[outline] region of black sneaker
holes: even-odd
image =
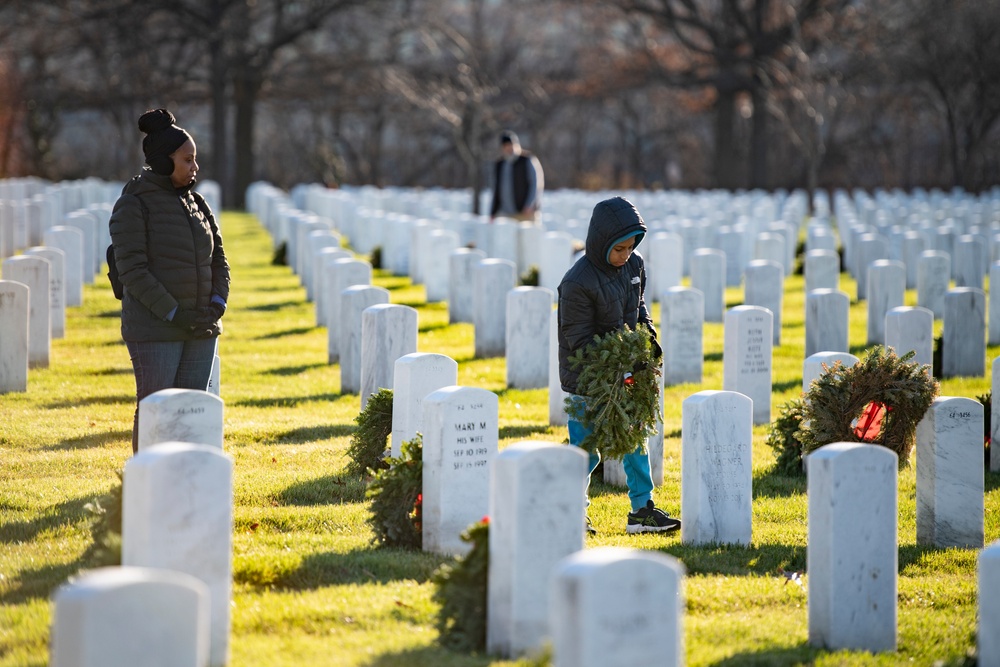
[[[647,532],[669,532],[679,529],[682,521],[670,517],[667,513],[655,507],[653,501],[649,500],[645,507],[628,514],[627,532],[631,534]]]
[[[597,531],[592,522],[588,514],[585,518],[585,529],[586,533],[592,535],[596,535]]]

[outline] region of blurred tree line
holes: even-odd
[[[137,118],[147,108],[168,106],[197,139],[203,177],[223,183],[227,206],[239,207],[247,184],[260,178],[284,187],[304,182],[471,188],[474,193],[488,186],[488,165],[497,155],[499,131],[510,127],[542,161],[549,188],[716,188],[961,187],[974,192],[1000,183],[1000,4],[993,0],[177,0],[0,0],[0,177],[34,175],[52,179],[129,177],[142,163]]]

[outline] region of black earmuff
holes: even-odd
[[[164,155],[156,155],[148,158],[146,161],[154,173],[166,176],[171,175],[174,171],[174,163],[171,157]]]

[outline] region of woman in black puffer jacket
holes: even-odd
[[[138,451],[138,401],[166,387],[207,390],[229,292],[230,272],[217,223],[203,196],[193,191],[197,172],[196,147],[191,135],[176,125],[174,116],[164,108],[145,112],[138,121],[139,129],[144,132],[143,147],[147,167],[126,184],[109,221],[115,261],[124,289],[120,329],[129,351],[135,375],[137,402],[132,436],[133,452]]]

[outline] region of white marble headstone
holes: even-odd
[[[611,665],[650,665],[678,667],[684,664],[683,620],[685,605],[683,587],[685,568],[676,558],[659,552],[621,547],[600,547],[577,552],[556,564],[551,583],[549,623],[552,635],[553,667],[607,667]]]
[[[728,260],[724,252],[718,249],[704,248],[698,248],[690,257],[691,267],[690,287],[699,290],[703,296],[704,317],[706,322],[723,322],[725,305],[725,267]]]
[[[66,320],[65,311],[65,254],[61,249],[42,246],[25,249],[24,255],[41,257],[49,262],[50,266],[49,282],[50,286],[50,326],[53,339],[60,339],[65,337],[65,324]]]
[[[233,459],[218,448],[187,443],[171,442],[151,447],[126,460],[123,482],[122,523],[122,565],[168,569],[189,574],[203,581],[209,589],[210,609],[210,663],[214,666],[228,663],[232,582],[233,526]]]
[[[573,239],[569,233],[562,231],[545,232],[541,237],[541,246],[539,270],[539,286],[549,289],[555,293],[563,277],[573,263]]]
[[[315,284],[314,298],[316,315],[316,326],[330,326],[331,313],[338,313],[338,310],[331,310],[332,306],[329,291],[334,279],[331,275],[335,263],[342,259],[349,260],[353,259],[351,253],[341,247],[332,245],[319,248],[315,261],[315,268],[314,272]],[[370,284],[370,278],[369,280],[359,284]]]
[[[727,311],[725,321],[723,367],[723,387],[725,391],[738,392],[747,396],[753,401],[753,424],[770,424],[772,383],[772,325],[773,317],[770,311],[759,306],[737,306]]]
[[[894,260],[877,260],[869,264],[868,275],[867,341],[869,345],[883,345],[885,341],[885,316],[891,309],[903,306],[905,293],[905,268],[901,262]]]
[[[916,436],[916,498],[917,542],[941,548],[952,547],[982,548],[984,544],[984,502],[983,431],[984,407],[979,401],[963,397],[938,396],[918,425]]]
[[[917,306],[901,306],[889,310],[885,317],[885,347],[893,349],[897,355],[902,356],[911,351],[916,352],[911,361],[920,364],[933,365],[933,314],[930,310]]]
[[[545,388],[548,384],[549,360],[548,346],[551,322],[551,314],[555,297],[552,291],[543,287],[521,286],[507,292],[506,309],[506,387],[520,389]]]
[[[752,533],[752,400],[745,395],[731,391],[703,390],[690,396],[682,403],[681,543],[694,545],[724,543],[750,545]]]
[[[956,287],[971,287],[983,290],[983,272],[982,267],[985,263],[986,251],[985,244],[976,236],[969,234],[963,234],[956,239],[954,245],[954,270]]]
[[[430,393],[423,400],[422,531],[424,551],[444,554],[465,555],[471,546],[461,539],[462,532],[489,513],[489,468],[498,451],[499,433],[498,396],[491,391],[474,387],[449,386]]]
[[[53,612],[49,667],[206,667],[209,657],[209,590],[200,579],[185,573],[164,569],[125,566],[101,568],[85,572],[57,589],[53,596]]]
[[[773,317],[772,326],[772,340],[774,346],[781,346],[781,331],[784,289],[784,276],[782,265],[772,260],[754,260],[749,263],[745,270],[745,294],[744,305],[759,306],[765,308],[771,312]]]
[[[402,443],[413,439],[418,432],[424,433],[422,426],[423,402],[427,395],[439,389],[457,384],[458,365],[456,361],[445,355],[433,353],[422,353],[417,352],[401,356],[395,362],[393,382],[393,399],[391,445],[391,455],[398,458],[401,454]]]
[[[474,319],[473,310],[474,302],[473,281],[472,277],[473,267],[486,258],[486,253],[481,250],[466,248],[457,248],[451,252],[448,259],[450,267],[448,305],[449,323],[467,322],[472,323]]]
[[[0,280],[0,394],[27,391],[29,343],[29,287],[23,283],[10,280]]]
[[[99,260],[97,218],[85,210],[76,210],[67,214],[62,225],[79,229],[83,233],[82,260],[83,283],[92,285]]]
[[[1000,471],[1000,400],[994,401],[991,399],[990,403],[991,407],[990,420],[990,448],[991,452],[990,457],[990,471],[995,472]],[[991,391],[993,396],[1000,396],[1000,357],[996,357],[992,363],[991,368]]]
[[[341,297],[341,309],[337,326],[330,331],[340,335],[339,339],[341,382],[341,392],[347,394],[361,393],[362,384],[361,378],[362,360],[363,311],[375,304],[389,304],[390,296],[388,290],[382,287],[366,285],[356,285],[343,290]]]
[[[807,552],[809,644],[831,650],[850,649],[876,652],[896,650],[897,641],[897,546],[897,473],[898,459],[893,451],[883,446],[841,442],[823,446],[809,455],[808,478],[808,547]]]
[[[969,287],[957,287],[948,291],[945,296],[943,335],[941,358],[941,374],[943,378],[961,376],[982,377],[985,373],[986,336],[985,307],[985,293],[981,290]]]
[[[661,294],[661,326],[659,334],[659,342],[663,351],[663,379],[665,387],[686,383],[702,383],[704,358],[703,349],[704,309],[704,295],[694,288],[682,287],[671,287]]]
[[[978,565],[978,616],[977,649],[978,665],[1000,665],[1000,541],[995,541],[979,554]]]
[[[506,307],[507,293],[516,287],[517,280],[516,265],[511,260],[490,258],[483,260],[473,267],[472,275],[473,289],[473,301],[474,345],[476,359],[501,356],[505,355],[506,325]],[[497,222],[493,227],[500,226]]]
[[[156,392],[139,401],[138,449],[142,451],[159,443],[177,441],[216,447],[221,450],[224,446],[223,421],[224,404],[221,398],[211,392],[191,389],[168,388]]]
[[[370,285],[372,277],[372,268],[369,262],[355,259],[338,259],[327,265],[324,285],[321,291],[326,304],[325,313],[328,330],[328,363],[335,363],[339,360],[341,352],[339,346],[341,341],[344,324],[334,313],[342,313],[342,302],[344,290],[357,285]]]
[[[988,336],[987,341],[989,346],[1000,345],[1000,261],[995,261],[990,265],[989,272],[990,288],[987,293],[988,305]]]
[[[17,255],[3,260],[0,270],[3,279],[22,283],[29,287],[29,328],[28,335],[29,353],[28,359],[30,368],[45,368],[49,366],[51,346],[50,265],[47,260],[36,256]]]
[[[846,293],[838,290],[818,289],[806,294],[805,343],[805,357],[824,351],[849,352],[848,336],[849,298]]]
[[[319,284],[323,275],[323,266],[321,262],[321,253],[325,248],[341,249],[341,236],[330,229],[321,229],[308,233],[306,240],[306,246],[303,250],[303,274],[300,278],[306,289],[306,299],[318,305]]]
[[[660,302],[663,294],[667,289],[681,285],[684,262],[683,257],[683,238],[677,233],[665,231],[654,232],[649,240],[647,272],[647,293],[652,297],[650,301]]]
[[[450,288],[450,261],[444,261],[453,251],[458,249],[460,245],[459,234],[453,231],[439,229],[430,232],[426,241],[428,258],[435,258],[434,261],[426,261],[424,265],[424,281],[426,293],[426,302],[431,303],[444,301],[448,299]]]
[[[769,260],[778,264],[782,269],[782,276],[785,276],[785,259],[786,255],[785,238],[782,233],[765,231],[757,234],[754,241],[754,247],[753,260]]]
[[[568,422],[568,416],[565,410],[565,400],[569,394],[562,389],[559,368],[558,325],[558,308],[553,308],[550,314],[549,341],[548,401],[549,409],[549,424],[555,426],[565,426]]]
[[[856,263],[854,267],[854,275],[856,279],[857,291],[857,300],[862,301],[868,299],[868,269],[874,261],[888,258],[888,240],[880,234],[866,233],[857,238]]]
[[[377,304],[362,311],[361,342],[361,409],[364,409],[370,396],[381,388],[392,388],[395,363],[398,358],[417,351],[418,312],[412,307],[396,304]]]
[[[951,267],[950,256],[945,252],[933,250],[926,250],[919,255],[917,273],[917,305],[933,311],[936,320],[944,317],[944,298],[949,288]]]
[[[906,289],[917,289],[918,281],[919,258],[926,248],[926,242],[923,236],[915,230],[906,230],[903,235],[901,257],[906,267]]]
[[[585,499],[588,471],[588,455],[579,448],[540,442],[521,441],[508,446],[494,458],[490,477],[490,524],[487,623],[487,652],[507,657],[515,657],[540,648],[548,636],[549,584],[553,567],[562,559],[584,548]]]
[[[836,352],[822,351],[811,355],[803,361],[803,375],[802,392],[808,392],[812,381],[833,369],[838,360],[844,366],[852,366],[858,363],[859,359],[854,355],[847,352]]]
[[[76,227],[56,226],[45,231],[43,242],[44,246],[57,248],[65,252],[65,284],[66,306],[71,307],[83,305],[83,283],[84,241],[83,232]]]

